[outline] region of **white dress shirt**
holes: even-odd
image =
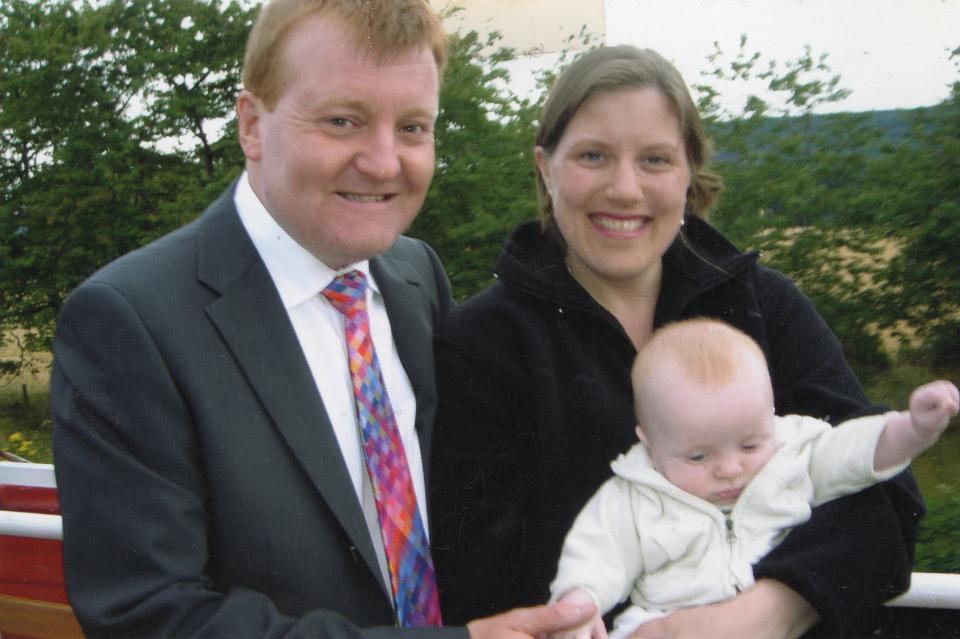
[[[356,268],[367,276],[367,302],[372,336],[387,390],[400,432],[424,526],[428,531],[423,467],[419,442],[415,428],[416,404],[411,384],[399,358],[383,299],[366,260],[336,271],[324,264],[296,242],[271,216],[252,189],[245,171],[237,184],[234,201],[241,220],[275,284],[304,354],[334,431],[358,498],[362,501],[364,464],[344,334],[344,318],[320,292],[339,274]]]

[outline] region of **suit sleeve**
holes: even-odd
[[[809,634],[813,637],[846,636],[867,622],[883,603],[908,587],[918,523],[925,509],[919,491],[908,470],[892,479],[852,495],[833,500],[814,509],[810,520],[792,531],[785,540],[755,566],[755,577],[777,579],[801,595],[820,613],[821,623]],[[779,273],[762,269],[759,276],[760,298],[766,301],[765,314],[777,413],[812,415],[834,423],[853,416],[880,412],[881,408],[872,406],[844,357],[842,347],[810,302],[792,283]]]
[[[189,401],[143,319],[125,297],[111,286],[86,283],[69,297],[59,317],[51,389],[57,479],[63,513],[65,569],[70,600],[88,637],[322,637],[350,639],[382,637],[467,637],[463,629],[400,630],[392,628],[361,629],[333,610],[315,610],[296,618],[281,613],[267,595],[242,586],[216,583],[206,569],[214,551],[208,544],[212,504],[208,502],[201,455],[211,450],[200,445]]]

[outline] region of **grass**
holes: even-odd
[[[960,573],[960,468],[955,461],[960,458],[960,431],[955,423],[952,428],[932,447],[916,458],[912,465],[914,475],[926,501],[928,513],[921,523],[918,535],[915,562],[915,571]]]
[[[35,462],[52,463],[52,456],[50,444],[51,424],[47,392],[36,393],[29,397],[29,403],[24,404],[21,395],[0,391],[0,450],[6,451]]]
[[[52,463],[52,455],[50,446],[51,424],[49,405],[49,380],[48,357],[44,357],[27,371],[0,387],[0,451],[10,452],[34,462]]]
[[[51,359],[50,353],[32,353],[21,350],[24,346],[24,331],[14,331],[0,334],[0,360],[15,360],[23,358],[21,373],[15,378],[4,377],[0,390],[0,451],[10,452],[35,462],[53,462],[50,447],[51,425],[49,407],[49,366]]]
[[[955,419],[936,445],[924,452],[913,461],[912,470],[926,497],[937,502],[954,497],[960,497],[960,467],[955,463],[960,456],[960,420]],[[953,380],[960,384],[960,371],[932,371],[928,368],[909,364],[902,364],[874,376],[867,382],[867,393],[874,401],[885,404],[894,410],[904,410],[908,404],[910,391],[919,385],[937,378]]]

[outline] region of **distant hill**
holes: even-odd
[[[716,145],[714,156],[715,162],[735,161],[739,154],[725,147],[724,140],[728,140],[739,131],[748,130],[746,141],[747,147],[754,148],[775,144],[778,139],[788,138],[800,132],[806,132],[812,136],[825,131],[849,130],[853,127],[861,127],[874,133],[872,141],[875,148],[885,144],[898,144],[908,137],[913,127],[940,118],[945,111],[944,104],[934,106],[909,109],[883,110],[853,113],[848,112],[789,117],[764,117],[756,127],[745,127],[743,121],[731,121],[711,123],[708,127],[708,132]],[[830,145],[831,141],[839,145],[845,144],[844,136],[828,136],[817,140],[818,145]]]

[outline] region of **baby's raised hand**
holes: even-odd
[[[932,441],[940,435],[949,423],[952,417],[956,416],[960,410],[960,392],[953,383],[943,380],[939,380],[918,387],[911,395],[910,402],[910,413],[912,426],[919,435]]]

